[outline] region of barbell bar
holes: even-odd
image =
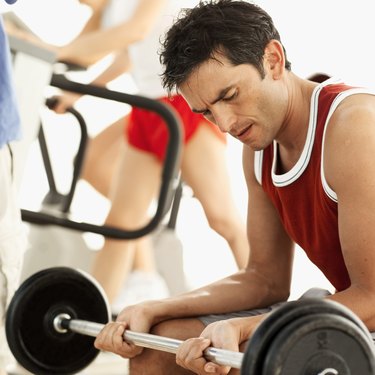
[[[123,337],[126,342],[145,348],[176,354],[179,347],[183,342],[183,341],[171,338],[145,333],[135,332],[127,329],[124,333]],[[76,319],[71,319],[66,314],[61,314],[55,318],[54,324],[55,328],[58,332],[70,331],[81,334],[96,337],[105,326],[102,324]],[[205,358],[217,364],[239,369],[241,368],[243,357],[243,353],[210,347],[204,351]]]

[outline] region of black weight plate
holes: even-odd
[[[375,375],[375,355],[373,342],[367,336],[356,324],[344,317],[327,313],[322,314],[306,315],[287,325],[276,335],[266,355],[262,375],[315,375],[323,373],[346,375]]]
[[[99,352],[93,345],[94,338],[70,332],[58,333],[53,326],[53,321],[56,316],[62,313],[66,313],[73,319],[81,319],[105,324],[109,319],[109,310],[107,301],[102,290],[92,277],[80,271],[65,267],[54,267],[37,272],[22,283],[16,292],[7,311],[6,322],[6,333],[9,346],[14,356],[19,363],[30,372],[40,375],[65,374],[73,374],[83,369],[95,359]]]
[[[302,316],[313,314],[322,313],[336,314],[346,318],[354,323],[370,338],[370,335],[362,321],[348,309],[342,305],[331,300],[315,298],[307,298],[305,299],[288,302],[282,305],[273,311],[257,328],[248,343],[241,368],[241,375],[257,375],[262,374],[263,365],[267,351],[275,336],[281,329]]]

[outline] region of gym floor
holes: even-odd
[[[76,375],[128,375],[128,361],[125,359],[110,353],[100,353],[93,363]],[[18,366],[10,368],[9,375],[33,375],[33,374]]]

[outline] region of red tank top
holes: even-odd
[[[276,141],[263,151],[256,152],[255,163],[255,169],[258,181],[261,181],[264,190],[271,199],[279,214],[285,228],[291,239],[305,251],[308,257],[323,273],[336,289],[338,291],[344,290],[350,286],[350,280],[341,249],[338,231],[337,199],[326,183],[321,170],[322,146],[325,128],[330,116],[338,104],[343,99],[349,95],[366,91],[353,88],[331,79],[315,88],[311,101],[309,127],[305,146],[300,158],[294,167],[286,173],[281,175],[277,175],[277,146]]]

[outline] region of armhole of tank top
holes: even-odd
[[[329,185],[325,177],[324,168],[324,151],[326,131],[329,124],[328,124],[330,119],[337,107],[343,100],[349,96],[356,94],[375,94],[375,92],[371,90],[367,90],[362,88],[353,88],[355,89],[350,89],[339,94],[334,100],[332,104],[326,119],[322,140],[321,163],[321,179],[323,188],[327,196],[333,201],[337,203],[338,199],[337,200],[337,195]]]
[[[263,150],[259,151],[256,151],[254,154],[254,171],[256,179],[261,186],[262,184],[262,173],[263,155]]]

